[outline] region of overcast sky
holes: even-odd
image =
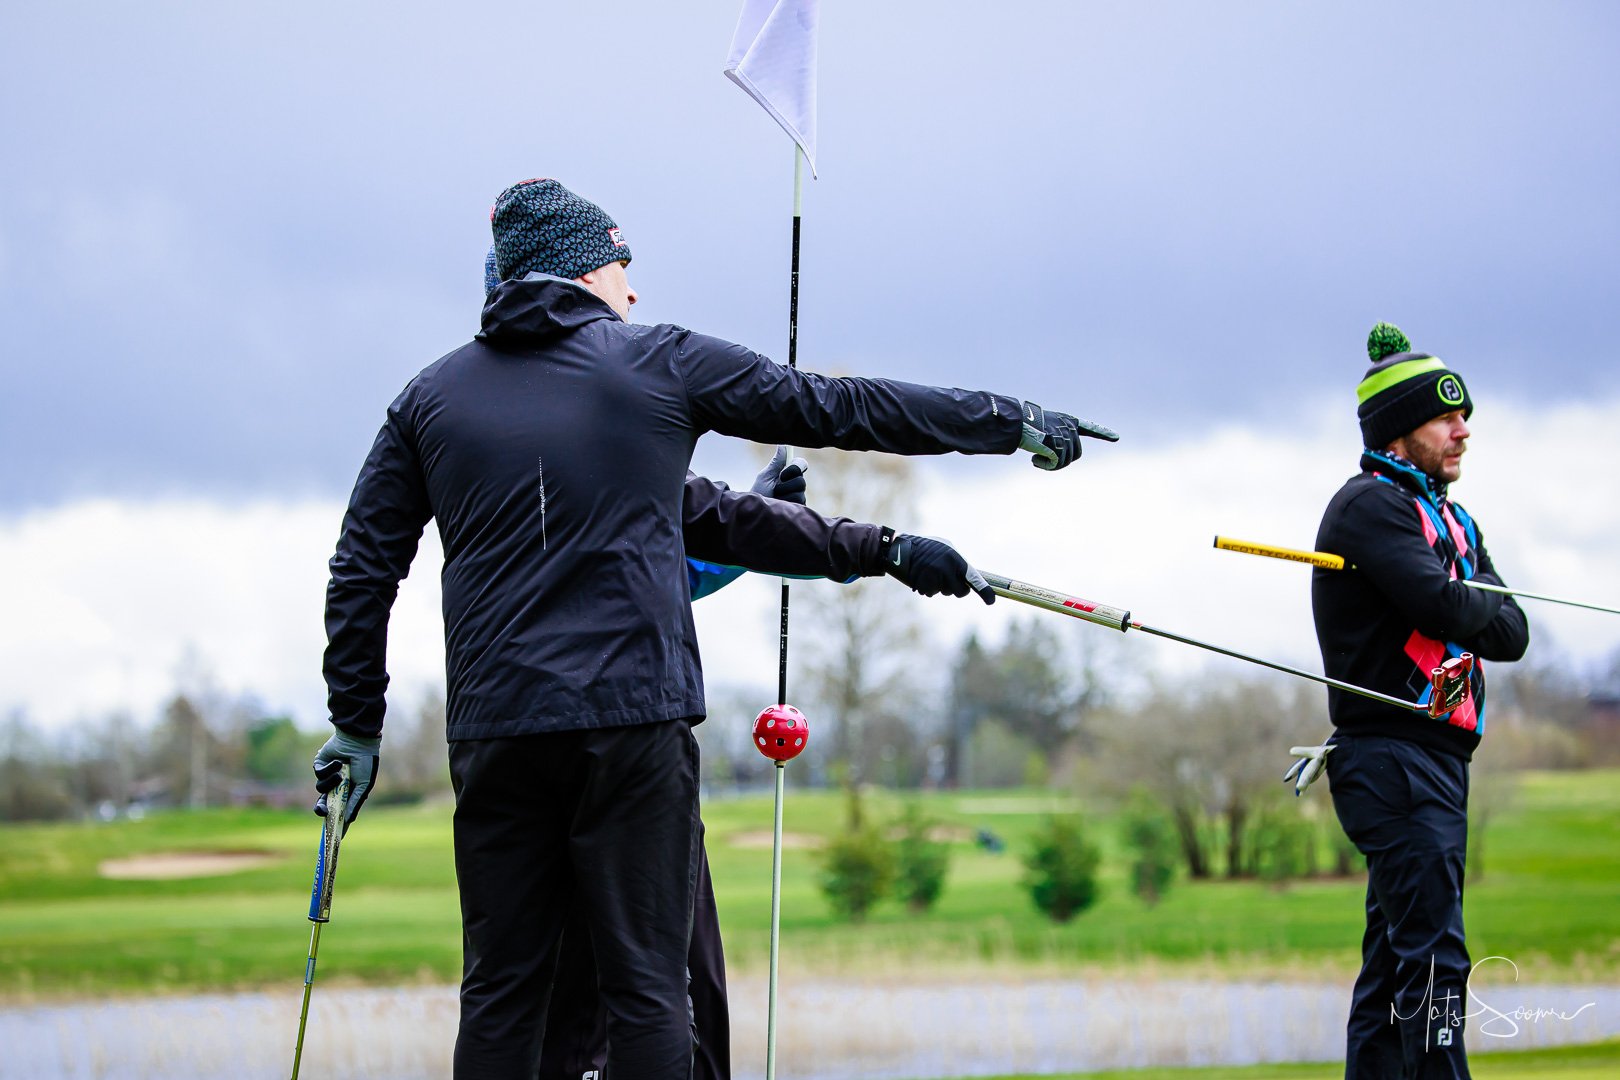
[[[1125,438],[1048,489],[1146,531],[1239,532],[1224,511],[1264,503],[1287,509],[1293,543],[1308,544],[1325,498],[1354,465],[1353,392],[1371,323],[1387,318],[1465,375],[1483,417],[1497,408],[1495,458],[1526,482],[1458,489],[1494,540],[1537,512],[1585,522],[1613,511],[1620,341],[1620,8],[1608,3],[1487,4],[856,3],[822,0],[818,179],[805,190],[801,366],[993,389],[1111,423]],[[639,321],[673,321],[784,355],[792,145],[762,111],[720,75],[739,2],[498,4],[8,3],[0,13],[0,365],[0,546],[50,553],[71,603],[40,563],[0,567],[8,628],[0,643],[0,708],[17,702],[43,719],[91,706],[33,676],[41,667],[81,673],[74,687],[168,685],[187,636],[218,663],[279,618],[319,620],[319,589],[342,502],[387,403],[412,375],[476,329],[490,201],[513,180],[551,174],[605,206],[631,242]],[[1518,550],[1503,572],[1568,592],[1612,585],[1613,531],[1528,523],[1569,550]],[[951,493],[971,485],[995,498],[1014,462],[958,460],[927,465],[929,527],[963,541],[980,523]],[[317,710],[319,632],[257,650],[267,696]],[[698,466],[743,481],[752,464],[735,445],[706,438]],[[183,586],[248,605],[207,618],[172,599]],[[1096,557],[1125,571],[1118,603],[1153,571],[1123,547]],[[297,526],[315,565],[285,566],[275,537]],[[1020,550],[1000,545],[979,560],[1017,574]],[[1148,463],[1200,477],[1196,490],[1140,470]],[[273,574],[259,592],[237,596],[218,582]],[[1001,518],[1026,530],[1046,519],[1003,505]],[[1264,449],[1198,472],[1228,446]],[[1186,592],[1165,594],[1158,621],[1172,623]],[[1596,628],[1580,636],[1589,651],[1615,642]],[[92,647],[83,634],[99,625],[116,640]],[[1082,573],[1052,583],[1085,592]]]

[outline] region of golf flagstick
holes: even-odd
[[[1241,660],[1432,717],[1440,717],[1462,706],[1469,698],[1469,677],[1474,661],[1470,652],[1451,658],[1431,671],[1431,693],[1428,702],[1413,702],[1318,674],[1168,631],[1132,619],[1130,611],[1057,592],[986,571],[980,572],[997,595],[1019,602],[1125,632],[1132,629]]]
[[[1328,570],[1356,569],[1341,556],[1325,552],[1292,549],[1249,541],[1244,541],[1217,535],[1214,539],[1214,545],[1217,549],[1301,563]],[[1461,584],[1476,590],[1532,599],[1613,614],[1620,614],[1619,608],[1551,596],[1474,580],[1463,580]]]
[[[766,110],[794,141],[794,193],[790,279],[788,367],[796,368],[799,261],[802,214],[802,164],[807,164],[815,177],[816,117],[816,35],[819,0],[744,0],[723,73]],[[776,779],[770,972],[765,1080],[774,1080],[782,813],[785,761],[803,749],[804,737],[790,753],[780,755],[773,736],[762,741],[761,727],[773,711],[767,708],[755,721],[756,747],[776,761]],[[786,701],[789,604],[790,589],[786,579],[781,584],[779,644],[779,689],[776,721],[804,720]]]
[[[317,952],[322,924],[329,921],[341,837],[346,828],[345,822],[347,806],[352,788],[349,765],[339,761],[340,779],[336,789],[322,796],[316,812],[323,803],[325,807],[320,848],[318,852],[308,918],[313,924],[304,977],[304,987],[291,1080],[298,1079],[309,1005],[315,973]]]
[[[767,1051],[766,1078],[773,1078],[775,1062],[780,911],[781,867],[783,828],[783,809],[786,763],[804,750],[809,738],[807,722],[801,713],[791,705],[778,704],[762,711],[756,718],[753,728],[754,744],[761,754],[773,761],[775,778],[771,911],[769,949],[769,989],[767,1023]]]

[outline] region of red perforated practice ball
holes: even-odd
[[[787,761],[797,756],[806,746],[809,736],[806,718],[793,705],[779,704],[764,709],[757,717],[753,726],[753,735],[756,748],[766,757],[778,761]]]

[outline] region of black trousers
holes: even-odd
[[[565,926],[577,910],[593,946],[609,1047],[607,1065],[616,1080],[686,1080],[693,1057],[685,975],[699,844],[697,746],[686,719],[657,724],[450,743],[451,774],[457,800],[454,822],[456,864],[463,919],[464,963],[454,1075],[461,1080],[533,1080],[538,1070],[554,976]]]
[[[1327,764],[1335,810],[1347,834],[1368,861],[1369,874],[1362,968],[1355,985],[1347,1031],[1347,1079],[1469,1077],[1463,1037],[1470,963],[1465,941],[1462,906],[1467,836],[1468,763],[1461,758],[1401,740],[1372,736],[1340,736]]]
[[[598,994],[595,958],[581,912],[576,910],[564,934],[543,1044],[538,1080],[613,1080],[606,1072],[607,1040],[606,1014]],[[730,1080],[730,1031],[723,949],[706,850],[700,845],[692,930],[688,954],[689,994],[694,1045],[693,1080]]]

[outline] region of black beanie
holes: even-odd
[[[516,184],[502,192],[490,213],[499,281],[523,277],[533,271],[573,280],[614,262],[629,262],[632,254],[617,225],[600,208],[551,179],[532,179]]]
[[[1409,340],[1396,326],[1380,322],[1370,332],[1367,347],[1372,364],[1357,387],[1358,413],[1365,448],[1381,450],[1397,439],[1434,418],[1461,409],[1466,420],[1472,413],[1472,402],[1462,378],[1447,368],[1442,360],[1429,354],[1412,351]]]

